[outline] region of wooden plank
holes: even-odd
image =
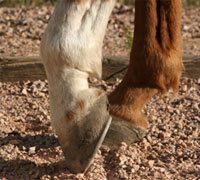
[[[31,56],[33,57],[10,57],[0,58],[0,81],[5,82],[9,81],[12,82],[18,81],[35,80],[41,79],[42,80],[46,79],[46,75],[45,72],[44,67],[39,57]]]
[[[31,81],[40,79],[42,80],[46,79],[46,76],[45,71],[43,65],[39,56],[33,56],[23,57],[20,56],[16,57],[4,57],[0,58],[0,81],[3,82],[9,82],[22,81],[31,80]],[[106,79],[114,74],[123,70],[128,66],[129,60],[128,56],[107,56],[103,58],[103,79]],[[183,60],[185,67],[185,71],[183,72],[183,76],[184,76],[197,79],[200,78],[200,56],[185,56],[184,55]]]
[[[185,67],[185,71],[184,69],[182,76],[184,77],[187,77],[195,79],[199,79],[200,77],[200,56],[183,56],[183,62]]]

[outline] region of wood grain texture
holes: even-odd
[[[0,57],[0,81],[3,82],[11,82],[22,81],[31,80],[31,81],[40,79],[41,80],[45,80],[46,78],[46,74],[44,68],[44,67],[39,56],[19,56],[15,57]],[[103,79],[125,68],[129,64],[129,60],[128,56],[107,56],[103,58]],[[200,78],[200,56],[183,56],[183,61],[185,68],[185,69],[182,76],[191,78],[196,79]]]

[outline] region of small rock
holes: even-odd
[[[24,88],[22,91],[23,96],[24,95],[27,95],[28,94],[26,89]]]
[[[25,151],[26,151],[26,147],[24,146],[22,146],[22,150]]]
[[[121,155],[120,159],[119,157],[120,161],[119,165],[125,165],[123,164],[127,161],[127,157],[125,155]]]
[[[190,26],[186,25],[184,25],[183,28],[184,31],[188,31],[190,28]]]
[[[0,124],[4,124],[5,121],[2,119],[0,119]]]
[[[188,88],[187,89],[187,85],[184,85],[182,88],[183,91],[186,92]]]
[[[144,147],[146,150],[149,146],[150,148],[150,143],[146,141],[145,143],[144,141]]]
[[[155,161],[153,160],[149,160],[148,163],[149,167],[152,168],[153,168],[154,164]]]
[[[2,131],[6,134],[9,134],[10,133],[10,129],[5,129]]]
[[[77,177],[79,179],[84,177],[84,174],[82,173],[80,173],[76,175],[76,179]]]
[[[140,168],[140,166],[138,165],[133,165],[133,167],[134,171],[138,171]]]
[[[0,112],[0,117],[3,117],[4,116],[3,113]]]
[[[51,176],[49,175],[43,175],[41,178],[41,180],[46,180],[51,179]]]
[[[158,134],[158,138],[163,139],[165,138],[165,134],[161,132]]]
[[[193,130],[192,137],[193,138],[197,138],[199,134],[198,127],[194,132]]]
[[[30,147],[29,150],[29,154],[35,154],[36,152],[36,146],[32,146],[34,147]]]
[[[182,131],[183,127],[183,123],[181,122],[176,122],[178,123],[174,123],[176,124],[176,128],[181,129]]]
[[[197,82],[200,86],[200,77]]]
[[[147,135],[147,139],[150,143],[152,140],[152,139],[150,135]]]

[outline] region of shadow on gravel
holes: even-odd
[[[26,160],[20,159],[19,158],[10,160],[5,160],[4,158],[0,157],[0,179],[15,180],[41,179],[42,176],[53,176],[64,172],[66,173],[70,173],[67,169],[64,160],[54,163],[44,162],[39,162],[38,164],[30,160]],[[40,135],[32,136],[28,135],[24,137],[23,137],[18,133],[13,132],[8,134],[8,136],[4,138],[0,137],[0,147],[6,145],[12,144],[18,147],[20,151],[26,151],[25,155],[26,154],[31,157],[33,158],[36,153],[38,157],[39,156],[45,155],[42,153],[49,153],[48,157],[49,157],[53,154],[50,153],[53,153],[55,157],[55,153],[53,149],[59,145],[58,139],[55,136],[51,135]],[[30,152],[31,147],[35,147],[34,153]],[[43,149],[45,151],[44,152],[39,150]],[[49,149],[48,151],[46,150]]]
[[[39,165],[38,165],[34,162],[27,160],[20,160],[20,159],[5,161],[5,160],[0,158],[0,179],[15,180],[22,180],[35,179],[39,179],[43,176],[48,175],[55,176],[53,175],[59,174],[63,172],[67,173],[71,173],[66,169],[65,165],[65,161],[61,161],[57,163],[48,164],[46,163]]]
[[[59,144],[58,140],[55,136],[51,135],[36,135],[34,136],[28,135],[24,137],[17,133],[9,133],[8,136],[4,138],[0,137],[0,146],[6,145],[8,144],[12,144],[18,146],[20,150],[26,150],[28,151],[30,147],[36,147],[36,149],[47,148],[53,148],[59,146]]]

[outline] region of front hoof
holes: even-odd
[[[112,118],[112,122],[108,132],[103,143],[105,145],[111,148],[112,149],[116,149],[120,146],[121,142],[125,142],[128,145],[130,145],[142,139],[143,137],[146,133],[146,129],[135,125],[132,123],[118,118],[113,116]]]
[[[111,123],[111,119],[112,119],[107,109],[107,103],[108,101],[106,95],[101,95],[89,110],[88,114],[82,119],[78,122],[76,124],[72,129],[72,133],[70,134],[70,138],[69,142],[65,144],[61,144],[62,150],[63,150],[66,161],[67,167],[71,172],[76,173],[82,173],[86,172],[92,162],[93,159],[98,150],[102,144]]]

